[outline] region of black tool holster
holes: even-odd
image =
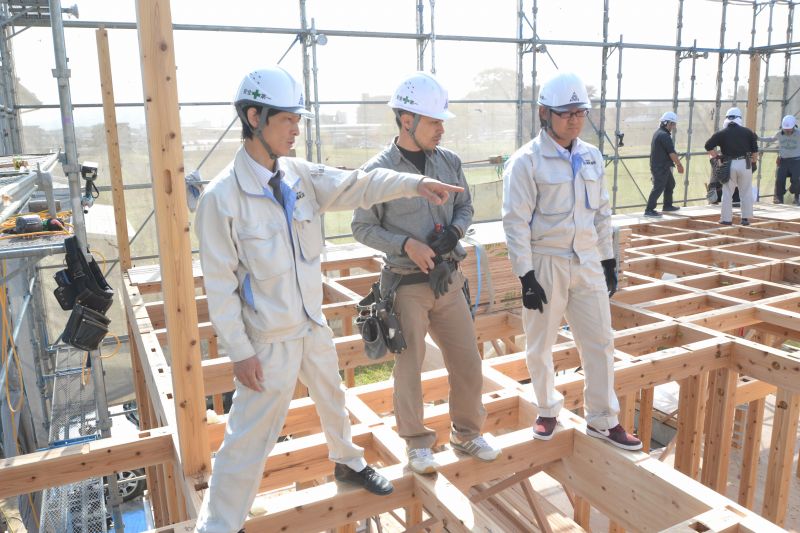
[[[77,303],[103,314],[109,309],[112,304],[114,292],[107,282],[95,260],[92,258],[88,260],[78,245],[77,238],[73,236],[64,240],[67,268],[57,272],[54,277],[58,287],[54,290],[54,294],[62,309],[69,310]]]

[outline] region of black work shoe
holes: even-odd
[[[680,207],[672,205],[670,206],[664,206],[662,210],[664,212],[674,212],[680,210]]]
[[[751,224],[747,218],[742,218],[740,224],[743,226],[747,226]]]
[[[646,217],[660,218],[662,215],[658,212],[654,210],[645,210],[644,215]]]
[[[362,487],[372,493],[378,495],[387,495],[393,492],[393,485],[389,480],[368,465],[362,470],[358,472],[343,464],[337,463],[334,470],[334,477],[339,482],[345,482]]]

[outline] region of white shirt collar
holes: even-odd
[[[271,171],[253,159],[247,151],[243,149],[245,160],[263,188],[269,186],[269,180],[277,174]]]

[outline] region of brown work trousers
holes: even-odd
[[[483,380],[481,359],[478,351],[474,325],[470,315],[469,306],[462,289],[465,279],[461,271],[457,270],[452,273],[452,283],[447,293],[436,300],[428,283],[402,285],[396,289],[395,309],[398,314],[407,344],[407,349],[396,356],[394,371],[394,407],[399,435],[406,440],[409,449],[432,448],[436,442],[436,432],[424,426],[421,374],[426,348],[425,339],[427,331],[441,350],[450,385],[449,410],[452,426],[452,434],[462,441],[472,440],[479,435],[486,416],[481,397]]]

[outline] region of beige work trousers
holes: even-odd
[[[223,442],[214,460],[211,478],[197,521],[196,531],[204,533],[235,533],[243,526],[263,476],[265,461],[276,442],[284,423],[298,377],[308,388],[320,418],[329,449],[329,459],[359,471],[366,466],[362,449],[352,443],[350,421],[345,406],[345,397],[338,369],[338,358],[330,328],[309,322],[307,335],[302,338],[273,343],[253,343],[263,370],[263,392],[257,392],[246,387],[236,380],[236,388]]]
[[[603,270],[598,260],[591,260],[581,265],[577,257],[567,258],[533,253],[533,263],[536,279],[545,291],[548,303],[544,305],[543,313],[523,307],[523,325],[527,340],[526,355],[534,392],[534,403],[541,417],[556,417],[562,408],[564,397],[554,387],[555,374],[552,351],[562,319],[565,315],[577,346],[585,376],[584,407],[587,423],[597,429],[610,429],[618,424],[619,405],[614,389],[613,353],[614,349],[609,300]]]
[[[462,441],[471,440],[480,435],[486,415],[481,399],[483,379],[481,358],[478,351],[475,330],[467,301],[462,291],[465,279],[459,269],[452,273],[453,282],[446,294],[436,299],[428,283],[404,285],[397,288],[395,306],[407,344],[407,349],[396,356],[394,371],[394,407],[399,435],[406,440],[409,449],[433,447],[436,441],[436,432],[424,426],[421,373],[426,349],[425,338],[428,331],[441,351],[448,376],[450,388],[449,399],[449,410],[452,426],[452,434]]]
[[[753,211],[754,203],[752,185],[752,172],[751,168],[747,168],[747,161],[743,159],[731,161],[730,176],[730,180],[722,186],[721,215],[720,220],[726,222],[732,222],[733,200],[733,193],[738,186],[741,210],[741,217],[749,219],[753,217]]]

